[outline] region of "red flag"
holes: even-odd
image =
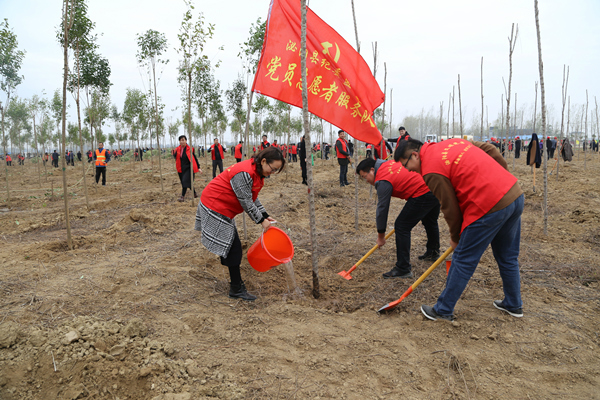
[[[308,103],[309,111],[342,129],[358,140],[373,143],[381,142],[382,137],[373,120],[373,111],[384,101],[384,95],[363,58],[333,29],[307,8],[307,69]],[[301,9],[299,0],[272,0],[267,22],[263,48],[252,90],[256,92],[302,108],[301,62],[300,57]]]

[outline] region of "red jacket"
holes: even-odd
[[[191,153],[194,152],[194,148],[191,148],[191,151],[189,145],[186,145],[185,150],[187,154],[188,159],[189,159],[193,166],[193,172],[196,173],[200,170],[196,162],[195,157],[193,157]],[[176,166],[177,172],[180,173],[182,172],[181,165],[181,158],[183,154],[184,150],[182,146],[179,146],[177,149]]]
[[[229,218],[233,218],[244,211],[231,185],[231,179],[237,174],[241,172],[245,172],[249,173],[252,179],[252,200],[255,201],[264,184],[264,178],[256,172],[256,166],[253,159],[248,159],[227,168],[207,185],[202,192],[201,197],[201,202],[210,209]]]
[[[421,174],[424,176],[428,174],[439,174],[447,178],[451,182],[457,197],[462,214],[463,220],[460,233],[469,225],[489,212],[517,182],[517,178],[499,164],[484,151],[467,140],[459,139],[450,139],[437,143],[427,143],[423,145],[420,152],[421,162]]]
[[[382,181],[387,181],[392,185],[393,189],[392,196],[405,200],[421,196],[429,192],[430,191],[423,179],[418,173],[408,171],[401,163],[391,160],[385,162],[379,167],[375,178],[375,182]]]

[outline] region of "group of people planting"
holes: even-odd
[[[476,268],[485,250],[490,244],[503,282],[504,299],[492,301],[493,306],[515,317],[523,317],[518,259],[520,246],[521,216],[524,204],[524,195],[515,177],[507,169],[507,164],[497,147],[491,144],[452,138],[438,143],[425,143],[412,139],[402,126],[399,138],[394,138],[396,145],[393,160],[386,160],[387,146],[376,147],[378,158],[365,158],[356,167],[356,174],[376,188],[378,199],[376,212],[377,246],[386,244],[385,234],[391,197],[403,198],[406,202],[395,221],[396,262],[391,270],[383,274],[384,279],[404,279],[413,277],[410,259],[411,230],[422,221],[427,235],[426,249],[419,260],[434,261],[440,257],[440,245],[438,221],[439,213],[443,213],[450,230],[450,245],[454,251],[445,287],[434,306],[422,305],[420,310],[430,320],[453,320],[455,306]],[[273,221],[257,197],[264,184],[264,179],[283,170],[286,164],[286,157],[280,148],[268,143],[264,136],[263,141],[255,155],[244,161],[236,157],[237,163],[227,168],[213,179],[202,191],[196,214],[195,229],[202,232],[201,242],[209,251],[220,256],[221,263],[228,267],[231,279],[229,297],[252,301],[257,297],[248,292],[240,274],[242,247],[234,220],[235,216],[244,212],[266,231]],[[187,182],[191,183],[190,171],[201,172],[193,151],[182,136],[175,157],[185,196]],[[340,129],[335,147],[340,169],[340,187],[348,184],[346,173],[351,158],[344,132]],[[209,151],[213,154],[213,161],[223,156],[217,140]],[[301,140],[300,161],[306,163],[306,151]],[[303,171],[303,184],[307,180]]]

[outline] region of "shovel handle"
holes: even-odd
[[[417,281],[411,286],[412,290],[414,290],[423,280],[427,278],[428,275],[451,254],[453,250],[452,247],[449,247],[432,265],[429,269],[425,271]]]
[[[368,258],[368,257],[380,246],[376,245],[363,256],[353,267],[353,269],[355,268]],[[386,241],[395,231],[395,229],[392,229],[385,237]]]
[[[389,310],[397,306],[405,298],[412,293],[415,288],[425,279],[426,279],[428,275],[444,261],[453,251],[452,247],[449,247],[425,272],[421,275],[417,281],[413,283],[399,299],[389,303],[384,306],[377,311],[379,312]]]

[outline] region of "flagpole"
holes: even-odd
[[[355,231],[358,232],[359,226],[358,188],[358,174],[354,173],[355,181]],[[358,39],[358,35],[355,12],[354,1],[355,0],[351,0],[353,18],[355,34],[357,46],[357,51],[360,55],[360,43]],[[354,162],[355,160],[354,166],[358,166],[358,139],[355,138],[354,155]]]
[[[310,135],[310,130],[308,108],[307,60],[306,59],[306,51],[307,11],[306,0],[301,0],[301,65],[302,87],[302,104],[303,124],[305,140],[305,145],[307,149],[307,158],[312,152],[312,143]],[[315,207],[313,177],[312,164],[308,159],[307,166],[308,194],[309,206],[310,229],[311,253],[312,256],[313,298],[320,298],[320,290],[318,270],[318,260],[316,238],[316,226]]]

